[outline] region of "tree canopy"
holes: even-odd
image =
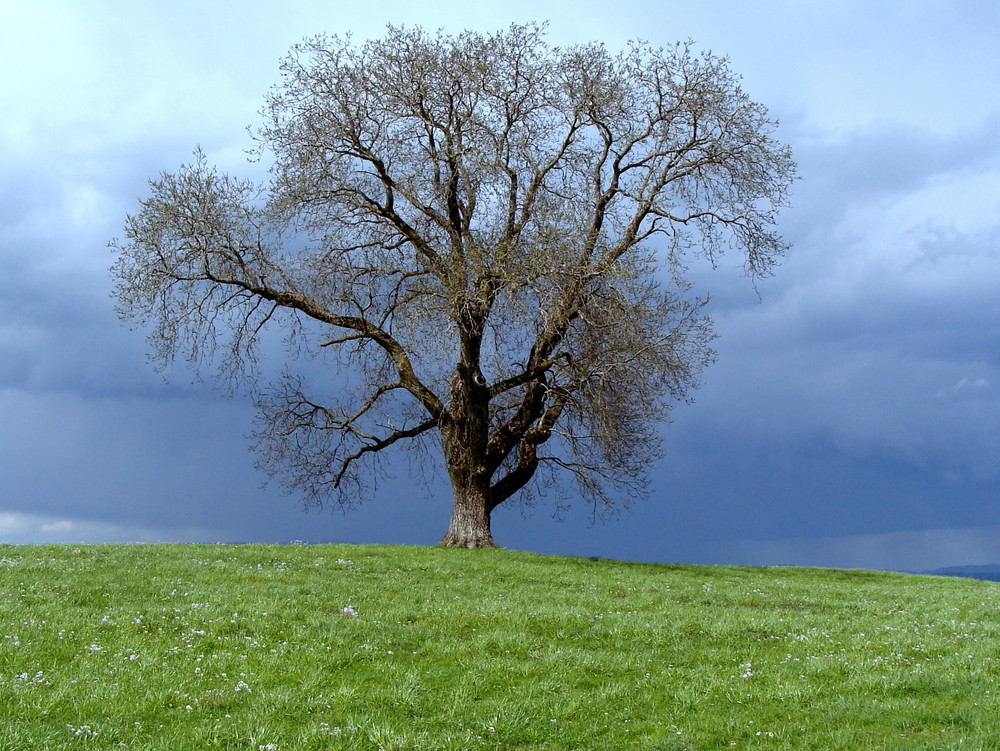
[[[389,28],[385,38],[357,44],[350,38],[318,36],[294,47],[282,65],[282,81],[268,94],[256,140],[271,173],[265,184],[218,173],[199,151],[192,163],[158,178],[114,245],[119,315],[149,326],[153,358],[164,366],[180,355],[197,364],[211,359],[222,383],[250,390],[259,409],[254,442],[260,467],[309,504],[353,504],[361,497],[381,451],[406,445],[415,461],[443,464],[453,489],[453,514],[443,545],[493,546],[489,514],[512,497],[527,500],[565,476],[597,510],[618,507],[643,488],[649,463],[661,453],[660,429],[675,402],[689,400],[703,368],[713,359],[711,323],[684,277],[686,258],[739,252],[749,275],[768,275],[785,248],[774,226],[796,169],[788,148],[774,139],[775,121],[745,94],[726,60],[681,43],[664,50],[636,41],[617,54],[596,43],[561,48],[548,45],[543,26],[525,25],[493,33],[430,34],[418,28]],[[271,328],[285,333],[289,366],[276,383],[260,384],[257,365],[260,338]],[[339,374],[336,387],[317,393],[296,363],[305,354]]]

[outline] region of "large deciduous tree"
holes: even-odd
[[[191,164],[156,179],[137,213],[128,217],[113,269],[120,315],[150,326],[154,358],[165,365],[178,355],[215,362],[223,382],[248,386],[260,410],[254,439],[260,467],[310,504],[355,502],[381,451],[403,443],[422,449],[416,461],[443,460],[453,491],[453,514],[442,545],[492,547],[491,512],[512,497],[528,497],[559,476],[571,477],[597,510],[622,504],[644,484],[646,467],[660,452],[659,429],[674,402],[688,400],[703,367],[714,357],[704,299],[692,296],[683,274],[688,253],[714,259],[727,249],[740,253],[749,275],[766,275],[785,249],[773,226],[796,170],[788,148],[773,139],[775,122],[742,91],[726,60],[681,44],[663,51],[638,42],[615,55],[596,43],[557,49],[546,44],[544,27],[528,25],[489,35],[467,32],[456,36],[390,27],[385,38],[360,44],[338,37],[316,37],[295,47],[282,65],[283,80],[267,97],[256,142],[272,168],[266,186],[218,173],[199,152]],[[263,331],[276,326],[288,335],[288,360],[310,353],[339,374],[331,393],[314,394],[299,371],[289,369],[271,386],[258,384],[257,353]]]

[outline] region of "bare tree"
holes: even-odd
[[[453,512],[443,545],[492,547],[491,511],[514,496],[528,497],[557,476],[572,477],[595,509],[615,508],[644,486],[647,466],[660,452],[659,429],[674,403],[688,400],[702,369],[713,358],[711,325],[683,277],[685,256],[693,252],[713,259],[735,248],[751,275],[767,275],[785,248],[773,225],[796,170],[789,149],[772,138],[775,127],[764,108],[748,99],[725,60],[680,44],[666,51],[636,42],[617,55],[596,43],[562,49],[547,45],[544,28],[528,24],[493,34],[430,35],[419,29],[389,28],[386,38],[358,45],[338,37],[315,37],[295,47],[282,65],[283,81],[268,95],[257,139],[261,155],[273,161],[267,186],[218,174],[199,152],[193,163],[151,182],[150,195],[127,221],[114,267],[120,315],[150,326],[154,358],[164,365],[178,355],[217,364],[221,380],[250,389],[260,407],[255,442],[260,467],[311,504],[356,502],[381,451],[407,443],[443,460],[453,491]],[[313,396],[301,375],[288,370],[275,385],[257,385],[258,344],[270,326],[288,334],[290,361],[306,350],[340,374],[335,393]]]

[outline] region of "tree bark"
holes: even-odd
[[[490,390],[480,369],[480,353],[485,323],[492,300],[492,293],[485,289],[480,296],[465,301],[456,320],[460,334],[460,356],[450,383],[449,408],[438,418],[444,456],[453,491],[453,508],[448,530],[439,544],[443,546],[473,548],[498,547],[490,530],[490,515],[494,507],[491,492],[491,472],[488,462],[488,446],[490,419]],[[456,223],[456,233],[462,228]]]
[[[448,530],[438,545],[449,547],[482,548],[495,548],[499,547],[493,538],[491,531],[490,511],[487,494],[484,494],[480,488],[470,487],[453,486],[453,508]]]
[[[443,546],[473,548],[498,547],[491,533],[490,516],[495,505],[492,501],[491,484],[491,472],[487,465],[488,411],[488,390],[480,382],[484,380],[476,368],[477,378],[463,368],[464,372],[457,373],[452,382],[452,409],[443,415],[439,425],[445,462],[451,482],[453,497],[452,514],[448,529],[439,544]]]

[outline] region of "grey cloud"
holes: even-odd
[[[36,394],[14,389],[0,390],[0,410],[8,425],[30,426],[30,430],[8,430],[0,434],[0,472],[5,477],[4,509],[54,516],[68,515],[107,523],[130,519],[157,525],[219,526],[226,515],[212,505],[221,488],[236,496],[249,495],[252,502],[259,480],[249,470],[239,436],[245,414],[239,403],[159,402],[129,398],[98,398],[69,391]]]
[[[850,568],[884,568],[917,572],[957,565],[966,565],[1000,560],[1000,526],[962,528],[941,528],[870,535],[857,535],[814,539],[786,538],[738,542],[735,546],[736,556],[743,562],[750,565],[773,565],[793,561],[798,565],[832,566]]]
[[[73,521],[77,530],[113,527],[162,531],[166,539],[192,540],[193,529],[211,533],[201,541],[370,541],[431,543],[447,523],[447,494],[437,487],[438,517],[431,518],[426,505],[434,500],[408,477],[404,464],[397,467],[397,478],[383,481],[377,499],[349,516],[322,511],[303,512],[299,500],[260,486],[265,478],[254,470],[243,435],[250,429],[252,409],[244,399],[222,399],[204,388],[187,393],[167,386],[148,393],[98,394],[75,390],[33,392],[0,386],[0,413],[7,428],[0,432],[0,474],[5,480],[0,492],[0,513],[23,514]]]
[[[761,300],[747,305],[731,294],[718,314],[720,361],[706,376],[711,385],[700,396],[710,424],[723,435],[745,437],[750,425],[766,445],[824,439],[846,457],[880,456],[941,477],[961,478],[963,482],[992,483],[1000,476],[1000,391],[994,386],[1000,378],[1000,247],[1000,219],[995,203],[977,195],[975,207],[963,199],[963,189],[972,179],[984,191],[1000,186],[997,135],[978,129],[954,140],[911,133],[893,144],[887,132],[869,133],[852,163],[846,139],[826,161],[823,175],[806,191],[801,216],[789,211],[795,248],[776,278],[761,285]],[[870,160],[879,169],[860,168]]]
[[[838,451],[857,456],[880,455],[943,474],[957,472],[981,482],[1000,478],[1000,465],[995,461],[1000,444],[1000,388],[1000,368],[983,364],[915,356],[892,346],[863,347],[850,338],[776,350],[763,346],[747,352],[725,352],[709,378],[713,387],[704,389],[698,402],[711,413],[707,417],[713,429],[727,436],[780,445],[826,436]],[[958,393],[954,384],[980,383],[974,391],[967,386]]]
[[[870,204],[924,188],[934,180],[970,172],[997,171],[1000,158],[1000,115],[994,114],[977,124],[957,133],[943,133],[903,122],[879,122],[844,133],[836,132],[817,134],[799,132],[793,139],[802,179],[795,187],[793,195],[794,210],[787,213],[786,227],[793,237],[801,239],[822,237],[844,219],[849,209]]]

